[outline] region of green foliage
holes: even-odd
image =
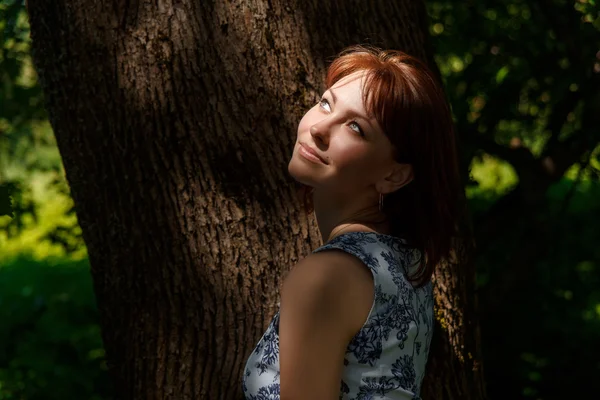
[[[533,238],[516,254],[506,253],[506,244],[511,238],[503,238],[485,256],[479,266],[479,293],[483,303],[481,317],[486,376],[490,398],[558,399],[563,398],[584,398],[600,389],[600,382],[595,378],[600,372],[597,355],[600,351],[600,343],[597,338],[600,332],[600,250],[597,245],[600,240],[600,230],[591,221],[600,221],[600,184],[588,181],[574,187],[574,182],[565,179],[552,187],[548,194],[550,206],[542,223],[547,227],[547,233],[540,238]],[[527,258],[526,269],[511,271],[509,266],[522,258]],[[500,286],[507,286],[511,289],[502,297],[496,295]],[[539,239],[545,243],[535,243]]]
[[[86,253],[55,140],[42,105],[42,96],[29,55],[30,41],[26,15],[21,1],[0,1],[0,122],[0,249],[0,368],[0,400],[109,399],[111,391],[106,368]],[[51,259],[64,259],[53,263]]]
[[[11,198],[12,190],[13,185],[5,183],[6,184],[0,184],[0,217],[7,216],[13,216],[13,211]]]
[[[19,190],[15,190],[15,217],[0,216],[0,264],[4,260],[13,258],[21,254],[26,254],[37,260],[43,260],[49,257],[57,257],[78,260],[85,258],[87,253],[74,210],[73,202],[69,195],[68,188],[63,176],[57,173],[39,172],[29,174],[29,181],[19,182]]]
[[[37,83],[36,76],[29,53],[30,49],[29,28],[23,1],[0,0],[0,105],[0,136],[13,133],[23,129],[27,129],[21,134],[33,134],[28,126],[33,122],[46,120],[46,115],[43,105],[43,99],[41,89]]]
[[[71,262],[47,261],[41,262],[25,258],[18,258],[0,265],[0,319],[2,323],[0,331],[0,400],[47,400],[82,399],[98,400],[110,398],[111,389],[106,370],[103,347],[98,326],[98,318],[87,261]]]
[[[19,218],[22,205],[18,201],[21,184],[29,181],[28,174],[33,171],[60,171],[60,161],[52,133],[46,121],[47,116],[43,106],[43,99],[41,89],[38,84],[29,53],[30,49],[29,29],[23,1],[0,0],[0,105],[0,178],[0,218],[7,215]],[[17,220],[12,226],[21,226],[21,221]]]
[[[485,0],[475,2],[427,1],[431,22],[431,29],[437,61],[445,81],[460,134],[477,147],[466,149],[467,153],[484,151],[493,155],[499,155],[499,144],[509,148],[524,146],[536,156],[558,143],[547,140],[552,136],[561,140],[575,133],[590,137],[590,143],[598,143],[600,139],[596,133],[596,125],[583,117],[600,108],[600,100],[597,95],[600,61],[597,56],[600,27],[600,14],[596,5],[586,0],[564,1]],[[600,163],[593,161],[592,166],[598,171]]]
[[[479,260],[478,268],[479,300],[484,352],[484,368],[490,399],[519,398],[534,399],[584,398],[600,389],[596,376],[599,372],[600,298],[599,280],[600,256],[597,244],[600,239],[599,220],[600,135],[594,117],[600,109],[600,57],[597,52],[600,33],[600,14],[596,2],[588,0],[566,1],[483,0],[475,2],[427,1],[436,60],[442,74],[471,171],[471,186],[467,188],[472,213],[481,221],[495,204],[518,185],[531,185],[532,167],[512,150],[523,149],[542,160],[547,154],[564,152],[567,148],[561,141],[576,139],[586,144],[579,156],[573,157],[563,179],[543,194],[549,200],[525,221],[514,218],[512,234],[496,236]]]

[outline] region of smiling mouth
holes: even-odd
[[[315,163],[326,164],[326,162],[318,156],[309,151],[303,144],[300,144],[299,150],[299,154],[304,158]]]

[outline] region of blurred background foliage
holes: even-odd
[[[600,170],[600,20],[598,5],[592,0],[506,0],[463,1],[427,1],[435,56],[446,84],[472,180],[467,190],[473,215],[479,250],[477,265],[485,373],[490,399],[518,398],[537,399],[583,398],[600,391],[600,329],[600,188],[598,181]],[[494,221],[498,215],[505,221]]]
[[[477,261],[485,372],[490,399],[555,399],[584,397],[600,391],[600,278],[600,184],[600,122],[600,14],[595,0],[468,0],[463,2],[426,1],[435,56],[453,108],[469,181],[467,191],[480,245]],[[0,399],[111,399],[111,389],[107,374],[86,253],[59,154],[44,108],[42,96],[31,62],[28,24],[23,1],[0,0],[0,319]],[[489,223],[500,209],[503,223]]]

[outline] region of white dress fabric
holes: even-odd
[[[313,253],[334,249],[342,250],[359,258],[370,270],[373,276],[375,289],[374,303],[364,325],[347,346],[340,389],[339,400],[395,400],[418,399],[427,361],[433,330],[433,295],[431,282],[415,289],[405,277],[414,270],[419,259],[419,252],[406,246],[403,239],[374,232],[348,232],[336,237],[326,244],[316,249]],[[280,400],[279,345],[279,310],[247,361],[243,375],[242,386],[246,400]]]

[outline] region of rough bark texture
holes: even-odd
[[[301,114],[316,101],[327,62],[344,46],[361,42],[401,49],[431,61],[422,2],[413,1],[298,1],[260,0],[220,2],[177,0],[107,2],[98,0],[29,0],[29,9],[35,62],[88,249],[107,357],[120,399],[241,399],[241,374],[246,359],[275,312],[281,280],[289,268],[321,243],[314,219],[302,214],[287,167]],[[477,359],[477,332],[468,323],[471,317],[473,269],[445,268],[436,277],[438,317],[442,323],[426,386],[433,399],[481,399],[481,376],[469,354]]]
[[[444,264],[439,267],[433,277],[435,297],[436,327],[426,374],[423,385],[423,398],[427,400],[442,399],[486,399],[481,358],[480,331],[477,316],[477,297],[475,293],[475,267],[473,255],[474,243],[463,241],[456,245],[457,251],[451,264]]]

